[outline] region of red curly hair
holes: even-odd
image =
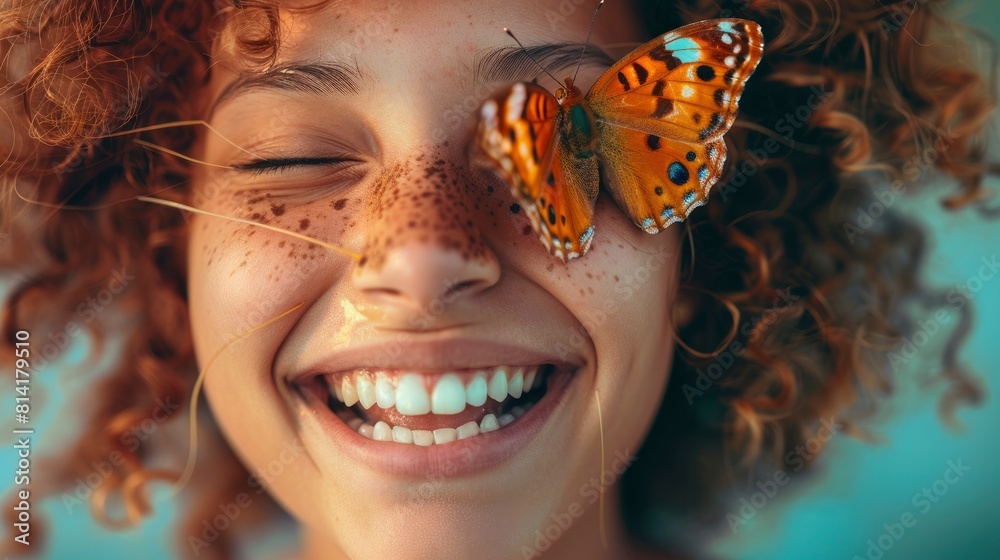
[[[833,419],[853,430],[848,414],[863,417],[894,384],[887,354],[914,327],[905,302],[941,305],[942,297],[917,282],[924,242],[920,227],[885,203],[933,168],[955,179],[943,205],[963,209],[984,199],[985,131],[997,97],[967,48],[969,32],[941,15],[941,0],[872,3],[861,0],[679,0],[676,6],[636,1],[651,36],[686,23],[716,17],[744,17],[761,23],[768,41],[764,58],[742,100],[741,118],[726,137],[732,161],[706,207],[687,222],[681,274],[699,309],[676,335],[680,344],[660,415],[622,486],[628,525],[663,536],[668,526],[640,521],[651,511],[684,514],[708,524],[721,520],[723,490],[781,464],[787,452],[809,439],[822,419]],[[147,151],[114,132],[203,117],[195,94],[211,75],[209,52],[220,43],[240,51],[251,68],[274,64],[281,38],[277,6],[271,0],[127,2],[14,0],[0,8],[0,42],[8,83],[0,83],[0,104],[13,125],[0,141],[7,150],[2,176],[4,249],[0,266],[14,281],[3,310],[4,354],[12,356],[15,331],[63,333],[77,306],[123,267],[136,278],[110,304],[117,316],[83,324],[96,354],[113,347],[119,360],[95,385],[75,444],[39,467],[45,494],[72,493],[75,481],[112,456],[122,458],[89,497],[98,516],[111,527],[132,525],[150,511],[146,485],[155,480],[173,480],[177,473],[151,467],[153,456],[170,443],[160,431],[137,446],[125,441],[127,432],[169,402],[185,403],[196,372],[188,323],[185,281],[186,221],[172,209],[133,201],[143,193],[188,203],[190,162]],[[202,490],[179,533],[191,535],[222,497],[246,488],[247,474],[218,438],[211,472],[198,472]],[[947,418],[957,405],[980,399],[978,382],[957,363],[957,337],[942,356],[938,375],[948,383],[940,408]],[[198,127],[175,127],[144,132],[146,141],[186,154],[197,141]],[[231,535],[223,533],[210,551],[222,557],[231,555]],[[970,307],[965,307],[959,334],[968,329]],[[863,219],[882,201],[877,221]]]

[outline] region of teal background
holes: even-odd
[[[902,513],[912,512],[916,520],[882,557],[886,559],[1000,558],[1000,532],[997,514],[1000,501],[1000,404],[995,397],[1000,380],[997,364],[1000,328],[1000,275],[986,282],[972,300],[976,313],[974,329],[962,351],[962,362],[979,374],[987,397],[981,407],[962,409],[958,416],[966,428],[958,433],[946,429],[935,409],[943,386],[923,384],[919,360],[898,377],[897,391],[870,426],[883,440],[873,445],[843,434],[834,436],[814,475],[807,477],[796,476],[734,536],[726,529],[712,543],[710,551],[720,557],[746,560],[841,559],[867,558],[868,540],[882,536],[885,523],[898,523]],[[78,507],[71,512],[58,500],[32,506],[43,511],[53,527],[46,558],[171,559],[174,530],[173,510],[164,493],[155,497],[156,513],[135,530],[110,533],[97,524],[87,510]],[[950,213],[940,211],[938,197],[926,194],[904,197],[897,206],[916,219],[932,216],[924,283],[946,289],[974,277],[982,261],[1000,253],[1000,227],[969,211]],[[64,443],[73,419],[62,413],[83,393],[92,376],[72,374],[89,351],[80,339],[61,365],[57,386],[55,376],[34,380],[36,442],[51,451]],[[955,6],[956,13],[969,23],[1000,38],[1000,3],[981,0]],[[971,468],[924,514],[912,502],[913,496],[943,477],[949,461],[959,461]],[[263,557],[291,541],[290,533],[261,537],[255,556]],[[4,472],[12,472],[17,458],[6,444],[0,454]],[[993,129],[992,146],[1000,140]],[[1000,192],[996,179],[989,186]],[[4,496],[11,487],[7,478]]]

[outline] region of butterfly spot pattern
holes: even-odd
[[[638,227],[652,235],[687,217],[693,209],[705,204],[710,190],[722,174],[727,152],[723,137],[735,120],[743,88],[763,56],[763,37],[759,24],[743,19],[718,19],[692,23],[658,37],[630,53],[604,73],[584,96],[569,77],[554,95],[540,86],[520,82],[486,102],[480,110],[474,155],[501,173],[512,186],[512,193],[549,253],[564,262],[586,253],[594,237],[594,205],[601,183]]]

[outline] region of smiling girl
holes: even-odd
[[[114,367],[88,391],[87,420],[67,461],[47,465],[42,484],[56,494],[115,452],[121,458],[90,496],[101,518],[113,526],[134,523],[150,511],[149,489],[177,480],[187,450],[162,432],[129,446],[123,436],[169,402],[187,402],[201,370],[208,407],[193,478],[184,493],[193,502],[177,546],[184,556],[229,556],[263,512],[263,489],[300,523],[302,558],[663,558],[682,545],[664,518],[723,522],[720,492],[760,470],[770,472],[822,428],[891,386],[885,351],[912,325],[900,302],[925,294],[915,280],[922,248],[920,229],[887,210],[867,222],[857,217],[875,201],[868,190],[914,181],[935,166],[960,184],[948,203],[956,207],[976,200],[982,173],[982,131],[994,99],[947,22],[925,2],[898,25],[897,12],[862,2],[610,2],[598,13],[587,50],[583,49],[595,6],[575,1],[279,3],[243,0],[233,3],[8,2],[3,11],[5,146],[4,270],[12,272],[3,332],[29,328],[41,340],[73,317],[73,311],[122,266],[136,278],[84,330],[92,352],[115,352]],[[596,197],[590,250],[567,264],[549,255],[510,187],[470,160],[479,106],[517,81],[559,87],[538,65],[560,79],[574,75],[583,93],[632,48],[685,23],[720,17],[741,17],[763,26],[764,57],[741,99],[739,119],[725,137],[730,160],[705,207],[654,236],[643,232],[604,190]],[[949,383],[948,406],[975,399],[976,385],[948,356],[940,368]],[[253,512],[230,517],[240,529],[204,530],[232,502]],[[173,201],[202,211],[180,211],[137,196]],[[515,48],[503,28],[512,28],[526,48]],[[948,49],[920,49],[933,35]]]

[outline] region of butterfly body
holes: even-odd
[[[621,208],[644,232],[656,233],[675,222],[686,219],[692,210],[706,202],[710,187],[719,179],[726,159],[726,147],[722,135],[732,126],[743,87],[762,57],[763,39],[759,25],[748,20],[726,19],[692,23],[650,41],[622,59],[601,76],[584,97],[571,78],[554,95],[534,84],[519,83],[485,103],[481,111],[476,146],[512,185],[512,191],[551,254],[565,261],[584,254],[592,242],[594,205],[601,180]]]

